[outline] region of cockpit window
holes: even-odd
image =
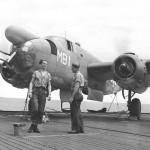
[[[55,44],[50,40],[46,39],[49,43],[51,47],[51,54],[58,56],[57,55],[57,48]]]
[[[63,48],[72,52],[73,52],[73,43],[66,39],[66,38],[51,36],[45,38],[49,43],[51,47],[53,47],[52,51],[56,51],[51,53],[56,54],[57,54],[57,48],[54,42],[53,44],[53,40],[54,41],[58,44],[58,46],[64,47]]]
[[[72,43],[71,42],[67,40],[67,44],[68,50],[72,51],[73,50]]]

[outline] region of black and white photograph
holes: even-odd
[[[0,0],[0,150],[113,150],[150,150],[150,40],[150,1],[146,0],[24,0]]]

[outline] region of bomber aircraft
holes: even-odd
[[[144,93],[149,86],[150,78],[149,80],[150,68],[150,60],[143,60],[141,59],[133,53],[125,53],[116,58],[113,62],[103,62],[86,51],[87,50],[82,49],[79,43],[74,43],[63,37],[52,36],[48,36],[44,38],[41,38],[19,27],[13,26],[8,26],[5,31],[5,35],[8,41],[9,41],[13,44],[10,49],[10,53],[8,53],[1,51],[3,54],[8,55],[8,59],[4,60],[1,67],[1,74],[4,80],[9,83],[13,86],[19,88],[28,88],[32,75],[35,70],[39,69],[39,59],[48,60],[48,70],[52,77],[52,91],[55,90],[60,89],[60,98],[62,103],[67,101],[70,97],[70,88],[73,76],[71,69],[71,65],[76,62],[80,63],[80,72],[84,75],[85,81],[85,85],[83,89],[83,93],[87,95],[87,99],[98,101],[103,101],[103,95],[114,94],[121,90],[128,90],[128,99],[127,104],[130,115],[136,116],[139,120],[141,115],[141,101],[137,98],[132,99],[134,93]]]

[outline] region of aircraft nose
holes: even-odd
[[[22,65],[22,68],[25,70],[29,69],[33,66],[35,59],[35,53],[33,45],[33,44],[29,41],[25,43],[21,49],[22,50],[20,50],[16,53],[19,55],[18,59],[19,59]]]
[[[29,41],[21,45],[19,46],[21,47],[15,48],[17,47],[13,46],[14,49],[11,51],[16,51],[16,55],[11,59],[11,61],[14,65],[16,73],[17,72],[23,72],[28,70],[32,68],[35,60],[35,52],[34,47],[32,43],[32,42]]]

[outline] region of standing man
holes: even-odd
[[[42,122],[43,115],[45,107],[46,102],[46,98],[48,95],[48,100],[52,99],[51,98],[51,76],[49,72],[47,71],[46,70],[48,64],[46,60],[40,60],[39,64],[41,65],[41,69],[34,72],[32,76],[31,82],[30,82],[28,95],[31,99],[30,98],[31,112],[31,119],[32,123],[28,131],[29,133],[33,132],[40,133],[40,132],[37,126]]]
[[[69,101],[70,102],[71,118],[71,123],[72,125],[71,130],[72,128],[71,132],[67,132],[70,134],[73,134],[84,133],[83,121],[82,119],[80,107],[81,103],[83,99],[82,90],[83,85],[84,87],[84,78],[82,74],[80,73],[79,68],[80,66],[81,65],[73,63],[75,64],[72,64],[72,71],[74,74],[74,78],[72,82],[71,89],[71,97]]]

